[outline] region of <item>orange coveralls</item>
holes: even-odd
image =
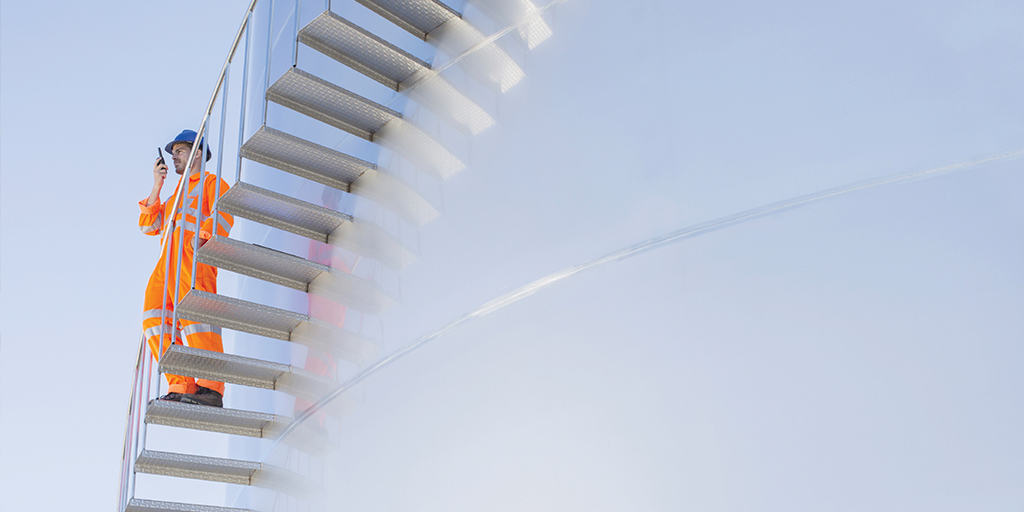
[[[174,303],[174,283],[178,283],[179,292],[178,299],[183,299],[190,289],[193,258],[193,241],[199,197],[202,192],[202,212],[204,220],[200,228],[199,235],[203,240],[212,238],[214,220],[210,215],[216,192],[216,176],[207,172],[203,187],[197,187],[200,177],[198,172],[188,177],[188,192],[183,201],[183,206],[176,214],[170,238],[170,280],[165,277],[167,252],[165,247],[150,278],[145,292],[143,322],[144,335],[155,358],[160,346],[162,306],[166,306],[165,323],[166,327],[163,344],[164,352],[171,344],[171,326]],[[191,347],[219,352],[223,352],[220,327],[179,319],[179,329]],[[166,218],[172,214],[174,201],[173,194],[165,203],[146,206],[146,199],[139,202],[140,210],[139,227],[145,235],[161,235]],[[199,385],[224,394],[224,383],[169,374],[165,374],[169,385],[168,391],[172,393],[195,393]],[[196,289],[216,293],[217,268],[199,262],[196,266]],[[233,220],[232,215],[218,212],[217,225],[217,235],[228,236]],[[181,275],[177,279],[179,232],[184,227],[184,248],[181,264]],[[228,184],[220,179],[220,195],[228,191]],[[181,344],[181,337],[176,333],[175,342]],[[175,193],[181,185],[183,180],[179,180]]]

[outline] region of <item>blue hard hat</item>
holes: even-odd
[[[164,149],[169,153],[172,153],[173,145],[176,143],[183,142],[194,143],[196,138],[197,133],[195,131],[186,129],[181,132],[177,137],[166,145]],[[212,157],[212,153],[207,147],[206,152],[206,161],[209,161]],[[200,147],[202,147],[204,141],[200,138]]]

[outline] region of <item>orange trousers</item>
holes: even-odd
[[[160,353],[161,306],[166,306],[163,352],[167,350],[171,343],[171,332],[175,331],[171,326],[174,303],[174,283],[178,283],[179,301],[190,291],[193,256],[192,232],[185,231],[185,249],[182,259],[180,279],[174,279],[177,268],[177,253],[178,238],[176,229],[171,235],[170,268],[166,268],[166,254],[162,254],[150,278],[145,293],[143,323],[144,335],[155,358],[159,360],[156,354]],[[221,328],[183,319],[179,319],[178,332],[175,333],[174,342],[180,345],[182,333],[190,347],[219,352],[223,352]],[[224,394],[224,383],[169,374],[164,374],[169,384],[168,391],[172,393],[195,393],[199,385]],[[196,289],[216,294],[217,269],[199,262],[196,266]],[[168,270],[172,279],[167,279],[165,274]]]

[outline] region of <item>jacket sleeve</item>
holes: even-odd
[[[157,203],[149,206],[146,205],[146,198],[139,202],[140,211],[139,226],[143,234],[150,235],[160,235],[164,218],[164,204],[158,201]]]
[[[230,230],[233,225],[233,217],[229,214],[218,211],[216,219],[211,217],[212,208],[217,192],[216,188],[217,180],[216,176],[210,175],[206,180],[204,184],[203,213],[204,220],[200,228],[199,236],[203,239],[211,239],[214,231],[214,223],[215,219],[217,223],[217,235],[225,237],[229,235]],[[220,181],[220,196],[223,196],[229,188],[227,183],[222,179]]]

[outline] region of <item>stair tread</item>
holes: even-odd
[[[356,0],[361,4],[372,10],[388,20],[419,38],[425,40],[430,32],[454,17],[460,17],[459,13],[446,5],[435,0]]]
[[[267,389],[274,389],[276,383],[281,376],[290,372],[291,366],[257,359],[188,347],[176,344],[169,347],[160,361],[161,372],[198,378],[202,378]]]
[[[144,450],[135,461],[135,468],[137,472],[176,477],[208,480],[220,482],[249,485],[255,472],[263,468],[262,463],[231,459],[148,450]]]
[[[240,152],[242,157],[254,161],[348,192],[352,182],[368,171],[377,167],[373,164],[272,128],[264,126],[243,145]]]
[[[184,319],[208,324],[281,340],[295,342],[358,364],[377,353],[378,348],[370,338],[318,319],[311,319],[306,315],[199,290],[191,290],[179,304],[179,316]],[[381,299],[388,307],[393,304],[394,299],[387,297]],[[328,293],[324,293],[329,298],[336,298]]]
[[[193,289],[180,302],[178,307],[179,317],[188,320],[232,329],[286,341],[290,340],[290,333],[301,323],[310,319],[307,315],[243,300]]]
[[[160,368],[162,372],[253,387],[278,390],[311,401],[316,401],[337,388],[337,382],[330,378],[293,366],[252,358],[177,345],[171,345],[160,360]]]
[[[300,30],[298,36],[300,42],[332,58],[397,91],[400,83],[417,74],[429,69],[429,65],[425,62],[360,27],[331,11],[326,11]]]
[[[286,253],[257,245],[243,242],[217,235],[207,241],[197,252],[197,260],[202,263],[248,276],[257,278],[301,291],[307,291],[309,283],[323,273],[330,271],[330,267]]]
[[[123,512],[252,512],[251,509],[245,509],[226,507],[163,501],[147,500],[132,498]]]
[[[273,422],[283,423],[291,420],[276,415],[242,410],[222,408],[160,400],[150,400],[145,419],[147,423],[174,427],[217,432],[254,437],[264,437],[266,427]]]
[[[291,68],[268,89],[266,95],[267,99],[325,123],[367,140],[372,140],[373,134],[390,121],[402,117],[399,113],[386,107],[297,68]]]
[[[225,193],[218,201],[219,208],[224,212],[284,230],[322,242],[327,242],[328,235],[344,222],[353,220],[351,216],[246,183],[238,182]]]
[[[321,296],[361,312],[377,315],[397,304],[397,300],[389,295],[378,283],[283,252],[215,235],[199,249],[198,262]],[[285,340],[289,339],[290,334],[301,322],[309,320],[309,316],[227,297],[220,299],[202,291],[189,301],[182,300],[184,309],[179,312],[183,318]],[[367,249],[368,256],[378,256]],[[216,305],[207,301],[218,301]]]

